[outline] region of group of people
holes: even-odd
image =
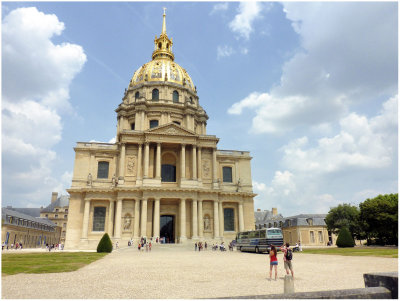
[[[294,280],[293,264],[292,266],[293,252],[288,242],[280,247],[280,249],[283,253],[284,268],[285,268],[287,275],[289,275],[289,269]],[[273,267],[275,270],[275,280],[277,280],[277,270],[278,262],[277,251],[277,247],[271,245],[270,254],[269,252],[270,264],[270,281],[272,278],[272,273]]]
[[[205,250],[207,250],[207,242],[204,242],[204,246],[202,242],[195,242],[195,251],[198,251],[196,250],[200,251],[204,249]]]
[[[15,249],[22,249],[23,247],[22,243],[18,243],[18,241],[15,245]],[[9,248],[8,243],[7,245],[4,241],[2,244],[2,249],[3,251],[5,247],[8,251]],[[13,249],[14,249],[14,245],[15,244],[11,243],[10,248]]]
[[[138,241],[138,251],[142,251],[146,250],[146,252],[151,251],[152,245],[151,241],[149,242],[145,240],[147,239],[142,237],[140,241],[139,243]]]
[[[221,244],[216,243],[214,244],[213,242],[211,249],[214,251],[220,250],[221,251],[225,251],[227,250],[225,246],[224,242],[221,242]],[[195,242],[195,246],[194,244],[195,249],[194,249],[195,251],[207,250],[207,241],[206,243],[205,241],[203,246],[203,242]],[[230,251],[233,251],[233,244],[231,243],[229,243],[229,247],[228,245]]]

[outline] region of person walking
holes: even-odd
[[[294,274],[293,270],[292,261],[293,254],[291,249],[289,243],[286,243],[283,248],[280,249],[284,252],[283,253],[284,267],[286,271],[287,275],[289,275],[289,269],[291,272],[292,277],[294,280]]]
[[[151,241],[149,244],[149,251],[151,251],[152,245]]]
[[[197,242],[195,242],[195,251],[197,251]]]
[[[269,254],[270,260],[270,281],[272,278],[272,272],[274,266],[275,268],[275,282],[277,279],[277,269],[278,263],[276,247],[275,246],[271,246],[271,249]]]

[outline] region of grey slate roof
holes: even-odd
[[[69,205],[69,196],[65,195],[62,195],[55,200],[57,201],[55,201],[45,208],[40,211],[42,212],[54,212],[54,209],[57,207],[68,207]]]
[[[33,217],[40,217],[40,213],[42,209],[40,208],[16,208],[9,206],[8,205],[6,209],[7,209],[19,212]]]
[[[46,218],[41,218],[35,217],[16,211],[5,208],[2,208],[2,221],[7,224],[8,224],[8,220],[6,218],[7,214],[9,216],[13,216],[13,217],[22,219],[43,224],[54,227],[56,226],[55,223],[54,223]]]
[[[279,220],[284,217],[280,214],[275,215],[277,216],[273,216],[272,211],[266,210],[262,211],[257,211],[253,214],[255,214],[255,222],[257,225],[267,223],[271,221],[275,221]]]
[[[289,221],[291,221],[291,226],[307,226],[309,225],[307,221],[307,219],[312,219],[312,225],[315,226],[326,226],[325,219],[325,218],[327,214],[301,214],[293,216],[285,217],[281,215],[277,215],[276,217],[272,217],[272,213],[269,219],[267,214],[265,220],[257,220],[257,216],[256,219],[256,224],[257,226],[267,224],[267,228],[269,223],[271,223],[278,222],[278,226],[281,221],[283,223],[282,227],[285,228],[285,227],[289,227]],[[256,215],[257,211],[256,213],[255,211],[255,217]]]

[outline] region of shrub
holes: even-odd
[[[106,232],[101,239],[97,247],[97,252],[100,253],[111,253],[112,251],[112,243],[110,238],[108,234]]]
[[[338,237],[336,243],[337,246],[341,248],[350,247],[354,247],[354,241],[350,232],[347,227],[342,227],[340,231],[339,232]]]

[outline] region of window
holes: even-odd
[[[173,92],[173,101],[174,103],[178,103],[179,101],[179,94],[176,90],[174,91]]]
[[[67,224],[65,223],[63,223],[63,228],[65,228]]]
[[[281,220],[279,223],[279,227],[282,228],[283,226],[283,222]]]
[[[154,100],[158,101],[159,99],[159,90],[157,89],[153,89],[152,92],[152,100]]]
[[[267,224],[265,222],[264,227],[265,228],[267,228]]]
[[[45,217],[48,218],[48,214],[46,214]]]
[[[277,222],[274,222],[274,226],[276,229],[277,226]]]
[[[150,120],[150,129],[158,126],[159,123],[158,120]]]
[[[57,214],[53,217],[58,218],[58,215]]]
[[[67,217],[67,215],[64,215],[64,219],[68,218]]]
[[[253,231],[249,232],[249,238],[259,238],[260,236],[260,231]]]
[[[109,166],[109,162],[104,161],[100,161],[99,163],[98,161],[98,171],[97,178],[103,178],[107,179],[108,178]]]
[[[309,226],[312,226],[313,225],[313,221],[312,218],[310,218],[306,219],[306,220]]]
[[[318,231],[319,241],[321,243],[323,243],[323,236],[322,231]]]
[[[93,231],[104,231],[105,223],[106,208],[104,207],[96,207],[94,208],[93,223]]]
[[[136,92],[135,95],[135,101],[137,101],[138,100],[140,95],[139,92]]]
[[[191,96],[189,99],[190,99],[190,103],[193,104],[193,100]]]
[[[181,125],[181,123],[177,121],[174,121],[172,122],[178,125]]]
[[[59,209],[55,209],[55,212],[59,212]]]
[[[65,209],[65,213],[68,213],[68,209]]]
[[[271,228],[272,226],[272,224],[270,222],[268,225],[268,228]]]
[[[133,123],[135,122],[131,123],[131,130],[135,130],[135,123]]]
[[[176,182],[176,166],[168,164],[163,164],[161,167],[161,174],[162,182]]]
[[[265,230],[261,230],[260,233],[260,238],[266,238],[266,230],[264,229]]]
[[[228,182],[232,183],[232,168],[230,167],[223,167],[223,182]]]
[[[312,231],[310,231],[310,241],[311,243],[315,243],[314,232]]]
[[[232,208],[224,208],[224,231],[234,231],[234,209]]]

